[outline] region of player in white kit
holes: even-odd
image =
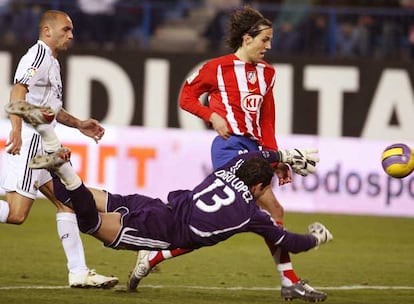
[[[39,39],[20,60],[15,75],[10,95],[10,104],[18,108],[20,100],[26,100],[29,104],[49,106],[57,113],[56,120],[49,125],[33,127],[15,115],[10,115],[11,129],[6,147],[6,153],[4,163],[1,169],[1,184],[6,193],[6,201],[0,199],[0,223],[22,224],[28,216],[39,189],[56,207],[57,211],[56,217],[58,234],[65,252],[69,274],[69,285],[73,287],[86,288],[90,287],[101,288],[111,288],[119,282],[118,278],[103,276],[88,268],[85,258],[83,245],[79,233],[76,217],[72,210],[57,200],[54,194],[52,178],[48,170],[31,170],[28,166],[30,159],[36,155],[40,155],[60,147],[60,144],[45,146],[40,134],[47,134],[47,128],[54,128],[57,122],[76,129],[98,142],[104,134],[104,128],[94,119],[81,120],[67,113],[62,107],[62,83],[59,63],[57,59],[58,52],[67,50],[73,38],[73,25],[69,16],[61,11],[46,11],[42,16],[39,23]],[[54,116],[50,116],[50,120],[54,120]]]

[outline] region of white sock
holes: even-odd
[[[158,251],[152,251],[154,250],[150,251],[149,256],[149,260],[152,260],[158,253]]]
[[[66,162],[58,168],[55,172],[60,178],[65,185],[65,187],[69,190],[73,190],[77,188],[82,184],[82,180],[81,179],[77,174],[75,170],[69,162]]]
[[[163,250],[161,251],[164,258],[165,259],[169,259],[173,257],[170,250]]]
[[[277,247],[275,253],[274,251],[273,259],[276,265],[277,265],[277,269],[279,273],[281,280],[281,286],[288,287],[293,285],[293,283],[291,279],[286,276],[285,275],[285,271],[293,270],[293,266],[291,262],[289,262],[281,263],[281,257],[280,259],[281,253],[281,248]]]
[[[277,265],[277,269],[280,275],[281,281],[281,286],[283,286],[288,287],[293,285],[293,283],[289,278],[285,276],[284,272],[288,270],[292,270],[293,268],[292,263],[281,263]]]
[[[149,260],[150,260],[154,259],[157,255],[159,252],[162,255],[164,260],[167,259],[169,259],[173,257],[170,250],[159,250],[161,251],[155,250],[151,250],[149,256]]]
[[[61,146],[59,139],[56,134],[53,126],[49,124],[42,124],[35,127],[41,136],[43,141],[44,149],[45,151],[50,153],[51,152],[57,151]]]
[[[81,240],[77,223],[76,216],[74,213],[65,212],[61,212],[56,214],[57,227],[58,234],[62,244],[67,260],[67,266],[70,273],[76,273],[87,272],[88,270],[86,263],[83,245],[82,240]]]
[[[2,200],[0,200],[0,223],[6,223],[9,213],[10,210],[9,205],[6,201]]]

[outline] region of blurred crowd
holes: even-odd
[[[75,47],[108,49],[121,48],[151,49],[159,47],[168,52],[171,41],[180,41],[174,51],[180,50],[178,46],[183,45],[183,51],[188,50],[188,46],[183,42],[184,36],[188,35],[188,42],[199,45],[193,50],[202,51],[225,52],[224,35],[229,9],[244,4],[250,4],[258,8],[265,16],[273,21],[275,26],[272,53],[283,55],[327,56],[335,58],[364,58],[364,57],[414,60],[414,0],[365,1],[291,0],[270,1],[212,0],[165,0],[151,1],[129,0],[0,0],[0,47],[12,47],[32,44],[37,39],[39,18],[44,9],[64,9],[72,17],[75,28]]]

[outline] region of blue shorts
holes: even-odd
[[[232,135],[229,139],[226,140],[219,136],[215,137],[212,143],[211,150],[211,156],[213,168],[215,170],[221,167],[235,157],[241,154],[249,152],[262,150],[256,141],[243,136]]]

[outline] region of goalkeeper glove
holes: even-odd
[[[319,158],[317,154],[319,149],[313,148],[306,148],[304,149],[282,150],[278,150],[281,154],[281,161],[290,165],[295,172],[296,173],[302,176],[306,176],[310,173],[316,173],[316,163],[319,162]]]
[[[314,236],[317,240],[317,244],[316,248],[320,245],[328,242],[332,240],[333,236],[327,228],[322,224],[318,222],[317,222],[310,224],[308,227],[308,233]]]

